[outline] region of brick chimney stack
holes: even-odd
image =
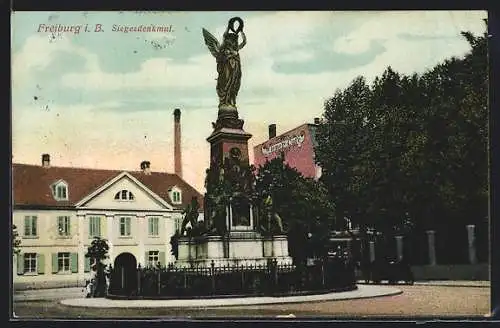
[[[275,137],[276,135],[276,124],[271,124],[268,126],[269,138],[270,139],[271,139]]]
[[[182,167],[181,146],[181,128],[180,121],[181,113],[180,109],[176,108],[174,111],[174,173],[177,175],[182,178]]]
[[[140,165],[140,167],[142,171],[145,175],[149,175],[151,174],[150,167],[150,162],[148,161],[142,161]]]
[[[45,167],[50,167],[50,155],[48,154],[42,154],[42,166]]]

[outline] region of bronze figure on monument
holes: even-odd
[[[243,31],[243,23],[242,19],[238,17],[234,17],[228,23],[226,30],[223,35],[223,40],[221,45],[216,37],[203,28],[202,30],[205,43],[213,56],[216,58],[218,76],[216,89],[219,99],[219,110],[236,110],[236,99],[240,86],[242,73],[239,52],[246,44],[246,37]],[[238,39],[241,32],[242,41],[240,44]]]

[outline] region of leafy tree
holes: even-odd
[[[107,240],[95,236],[85,255],[86,258],[90,258],[90,261],[92,265],[92,270],[95,270],[95,280],[96,278],[94,296],[98,297],[102,297],[105,295],[106,285],[106,271],[105,273],[106,265],[102,262],[110,256],[108,256],[109,246]]]
[[[314,254],[308,254],[307,249],[319,256],[324,255],[326,242],[333,224],[335,209],[333,203],[329,197],[326,187],[320,182],[303,177],[297,170],[285,164],[282,158],[277,158],[267,162],[259,168],[255,181],[255,198],[263,200],[268,196],[272,197],[274,210],[278,213],[283,220],[283,225],[288,237],[290,255],[294,258],[295,263],[300,264],[309,256]]]
[[[177,261],[178,257],[178,248],[180,235],[178,231],[176,231],[174,235],[171,236],[170,241],[171,249],[171,253],[175,258]]]
[[[13,225],[12,228],[12,243],[13,255],[18,255],[20,252],[21,240],[19,237],[19,232],[18,234],[16,225]]]
[[[466,223],[479,223],[487,214],[487,95],[488,90],[487,57],[487,35],[476,36],[464,31],[462,35],[469,43],[472,50],[462,58],[450,58],[424,73],[408,76],[397,73],[390,67],[369,85],[363,77],[357,77],[345,90],[337,90],[333,96],[325,102],[324,119],[317,132],[316,162],[324,168],[322,178],[336,204],[337,220],[347,216],[364,231],[369,227],[391,234],[408,230],[408,225],[419,229],[457,227],[463,230]]]

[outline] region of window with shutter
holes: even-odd
[[[60,270],[59,269],[58,253],[53,253],[52,256],[52,273],[56,273]]]
[[[148,227],[149,225],[148,234],[150,236],[158,236],[159,234],[159,218],[157,217],[152,217],[148,218]]]
[[[64,237],[66,237],[70,236],[70,217],[68,216],[59,216],[58,219],[58,232],[59,236]]]
[[[90,267],[91,259],[88,257],[85,258],[84,268],[84,272],[90,272]]]
[[[37,254],[37,268],[38,274],[44,274],[45,268],[44,254]]]
[[[159,252],[159,261],[161,265],[161,266],[165,266],[165,252]]]
[[[19,275],[23,275],[24,273],[24,258],[22,254],[18,254],[17,257],[17,274]]]
[[[37,235],[37,217],[35,216],[26,216],[24,222],[24,236],[27,237],[36,237]]]
[[[151,266],[156,266],[160,260],[159,253],[159,251],[149,251],[148,253],[147,251],[148,265]]]
[[[101,236],[101,222],[100,217],[90,217],[89,220],[89,236],[90,238],[99,237]]]
[[[78,253],[71,253],[70,263],[71,267],[71,272],[73,273],[77,273],[78,271]]]
[[[24,258],[23,256],[24,264],[24,273],[27,274],[33,274],[37,273],[37,254],[35,253],[24,253]]]
[[[71,260],[71,256],[69,252],[60,252],[62,253],[57,253],[57,265],[56,263],[57,271],[55,272],[62,273],[67,273],[71,272],[71,265],[70,267]]]
[[[121,217],[120,220],[120,236],[124,237],[126,236],[130,236],[131,232],[130,226],[131,224],[131,218],[129,217]]]

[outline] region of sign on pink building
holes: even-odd
[[[316,178],[320,176],[319,169],[314,161],[314,147],[315,143],[314,134],[316,126],[312,124],[304,124],[296,128],[281,135],[273,137],[265,142],[254,147],[254,164],[257,168],[265,164],[265,162],[280,156],[284,155],[285,163],[301,172],[305,177]]]

